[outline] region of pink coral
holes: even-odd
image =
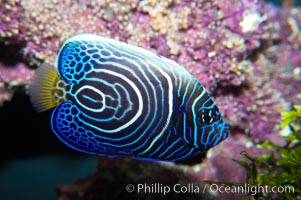
[[[220,147],[213,150],[213,156],[202,169],[200,178],[216,180],[228,180],[229,175],[221,174],[216,168],[224,170],[234,169],[235,164],[229,158],[246,148],[247,144],[278,136],[277,124],[279,120],[279,113],[292,101],[296,101],[296,94],[301,92],[301,61],[300,57],[301,33],[301,13],[299,8],[278,8],[260,1],[246,0],[231,0],[227,1],[215,0],[182,1],[178,0],[158,1],[151,0],[139,1],[114,0],[102,1],[64,1],[12,0],[3,2],[0,8],[0,42],[7,44],[6,48],[13,48],[15,54],[22,54],[22,60],[32,66],[37,67],[43,62],[54,64],[56,56],[62,42],[71,36],[79,33],[88,32],[116,39],[140,46],[175,60],[198,78],[212,95],[220,110],[226,120],[232,128],[232,138]],[[27,64],[19,63],[11,67],[3,61],[0,55],[0,103],[11,98],[14,88],[10,86],[17,82],[21,86],[29,86],[32,73]],[[9,45],[16,43],[21,44],[23,48],[15,49]],[[232,181],[240,181],[244,178],[243,174]],[[239,144],[234,144],[237,138]]]
[[[281,46],[287,46],[293,48],[282,48],[286,57],[295,57],[291,62],[290,77],[294,76],[292,72],[297,73],[300,62],[294,55],[298,54],[301,39],[299,31],[300,15],[296,8],[288,8],[280,9],[260,1],[256,3],[248,0],[240,1],[235,0],[227,1],[198,1],[194,2],[178,1],[170,1],[160,2],[148,0],[144,1],[121,1],[95,1],[74,3],[70,1],[48,1],[10,1],[5,3],[2,9],[1,37],[4,42],[9,43],[17,41],[25,43],[22,52],[31,65],[38,65],[42,61],[50,63],[54,63],[58,49],[63,41],[69,37],[78,33],[89,32],[117,39],[141,46],[156,52],[157,54],[172,58],[181,64],[199,79],[212,94],[229,124],[233,127],[246,131],[258,139],[265,139],[267,134],[272,133],[279,118],[278,112],[286,106],[285,101],[293,100],[290,96],[281,94],[291,92],[293,88],[280,83],[283,79],[282,71],[289,64],[284,62],[283,57],[278,56],[279,52],[272,50]],[[301,80],[295,80],[292,84],[296,84]]]
[[[8,41],[3,39],[13,40],[12,39],[16,41],[17,42],[22,40],[23,35],[22,31],[25,29],[21,30],[22,23],[21,17],[21,15],[23,11],[23,7],[21,6],[19,1],[4,1],[1,6],[0,19],[0,41],[5,40],[3,41]]]
[[[28,87],[31,81],[32,76],[33,74],[33,70],[28,68],[24,63],[18,63],[13,66],[4,66],[0,61],[0,95],[0,105],[5,101],[9,101],[12,97],[12,95],[15,89],[19,87]]]

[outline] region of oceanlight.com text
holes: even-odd
[[[251,185],[247,184],[236,186],[229,186],[214,184],[215,183],[209,184],[209,183],[202,185],[191,183],[185,184],[165,185],[161,183],[151,183],[153,184],[145,183],[139,183],[135,185],[129,183],[125,188],[127,192],[132,193],[134,192],[138,194],[161,194],[165,195],[169,193],[180,193],[184,194],[186,193],[190,194],[194,193],[195,194],[209,192],[213,193],[228,194],[246,194],[255,195],[259,193],[294,193],[296,189],[292,186],[275,186],[259,185],[261,184],[255,185]]]
[[[245,184],[241,186],[223,186],[215,184],[207,184],[203,187],[209,188],[207,189],[211,192],[224,193],[243,193],[248,194],[255,195],[259,193],[294,193],[294,191],[295,191],[293,186],[272,186],[257,184],[259,185],[253,185]]]

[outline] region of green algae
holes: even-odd
[[[262,148],[270,149],[270,151],[257,157],[253,157],[244,151],[241,154],[245,156],[249,161],[233,160],[238,164],[245,168],[247,176],[246,183],[255,186],[259,185],[268,187],[268,190],[264,190],[258,191],[255,196],[251,194],[247,196],[257,200],[268,199],[301,199],[301,142],[301,105],[294,105],[292,110],[288,111],[283,111],[281,114],[281,120],[280,127],[287,130],[288,134],[283,137],[285,144],[281,146],[270,141],[266,141],[259,146]],[[270,189],[274,187],[276,187],[275,192]]]

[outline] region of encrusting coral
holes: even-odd
[[[260,1],[256,2],[248,0],[240,1],[235,0],[225,1],[216,0],[210,1],[181,1],[177,0],[161,1],[146,0],[142,1],[92,1],[75,3],[71,1],[17,1],[5,1],[1,7],[0,42],[6,45],[1,48],[15,48],[12,44],[17,43],[24,45],[19,49],[14,49],[15,54],[22,54],[28,66],[39,66],[41,62],[54,63],[57,53],[62,42],[71,36],[79,33],[88,32],[128,42],[151,50],[158,54],[174,59],[198,78],[212,94],[229,124],[254,136],[254,138],[265,139],[268,134],[274,130],[280,110],[286,106],[285,102],[295,100],[292,94],[300,80],[300,50],[301,38],[299,30],[300,22],[300,15],[297,8],[278,8]],[[19,85],[29,85],[27,74],[23,79],[16,79]],[[1,79],[2,90],[6,90],[7,80]],[[10,67],[0,60],[0,68]],[[9,100],[10,95],[0,98]],[[15,72],[20,68],[15,67]],[[289,79],[290,85],[286,86]],[[15,90],[9,89],[11,93]]]
[[[199,172],[199,178],[218,180],[230,178],[230,172],[236,164],[231,160],[232,156],[237,159],[240,151],[245,150],[260,154],[263,150],[257,149],[255,143],[268,139],[280,142],[279,133],[280,112],[289,106],[291,102],[300,102],[296,94],[301,93],[301,49],[301,15],[300,8],[290,7],[277,7],[262,1],[244,0],[210,0],[187,1],[173,0],[164,1],[148,0],[141,1],[135,0],[80,1],[34,0],[9,0],[1,2],[0,11],[0,49],[3,53],[0,57],[0,104],[11,99],[14,92],[21,87],[26,93],[34,70],[43,62],[54,64],[60,45],[69,37],[79,33],[92,33],[119,40],[145,48],[176,61],[194,75],[207,89],[214,99],[225,119],[232,129],[231,137],[209,153],[207,162],[195,166],[194,171]],[[20,59],[10,64],[2,55],[11,56],[4,52],[8,49],[15,54],[20,55]],[[243,180],[245,175],[236,176],[235,180]]]

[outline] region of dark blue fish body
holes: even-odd
[[[56,63],[56,71],[48,65],[43,66],[36,72],[38,78],[34,78],[31,93],[31,99],[35,108],[40,112],[56,105],[50,122],[52,129],[59,139],[72,148],[82,152],[113,157],[126,155],[141,159],[174,161],[187,159],[202,153],[225,139],[229,134],[229,128],[222,119],[216,106],[207,93],[203,86],[190,74],[183,68],[173,61],[156,55],[144,49],[106,38],[89,34],[80,34],[67,40],[60,49]]]

